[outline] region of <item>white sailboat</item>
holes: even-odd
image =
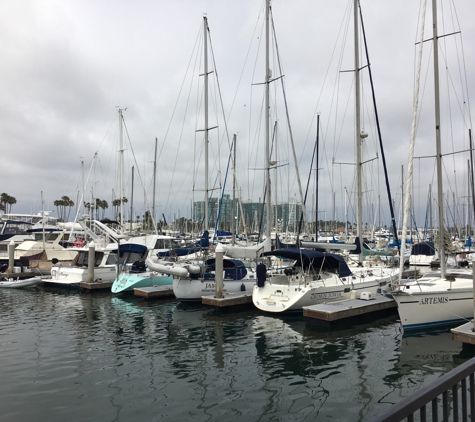
[[[435,89],[435,123],[436,145],[437,175],[438,192],[439,240],[440,271],[431,272],[414,281],[401,282],[398,290],[392,292],[392,296],[397,302],[400,319],[404,330],[418,329],[442,325],[453,324],[465,319],[473,318],[473,275],[471,269],[455,269],[448,271],[446,267],[445,254],[444,233],[445,232],[442,181],[442,164],[440,118],[438,46],[437,15],[436,0],[432,0],[433,37],[434,83]],[[408,178],[406,186],[410,184],[412,164],[411,158],[409,162]],[[405,227],[408,213],[407,204],[410,202],[406,198]],[[423,31],[421,31],[421,47],[423,38]],[[415,117],[414,115],[413,124],[413,134]],[[417,94],[414,99],[417,101]]]
[[[384,286],[397,279],[397,272],[384,266],[365,267],[361,264],[350,270],[342,255],[326,252],[296,248],[274,250],[263,255],[268,256],[274,256],[294,260],[294,264],[286,269],[276,272],[269,272],[266,281],[259,279],[258,284],[254,287],[252,297],[254,305],[260,310],[272,312],[302,311],[302,307],[320,303],[345,299],[351,296],[358,297],[362,291],[375,294]],[[356,136],[357,148],[357,187],[358,191],[357,204],[357,223],[359,240],[362,238],[362,140],[365,136],[360,129],[359,69],[358,24],[358,2],[355,0],[354,6],[355,26],[355,73]],[[320,243],[318,248],[327,249],[334,248],[355,250],[356,245],[343,245]],[[270,229],[270,205],[267,207],[267,229]],[[358,248],[357,252],[359,264],[363,261],[362,250]],[[266,101],[268,101],[269,77],[267,76],[266,83]],[[268,148],[266,148],[266,169],[269,169],[269,159]],[[270,186],[269,177],[265,182]],[[270,17],[267,14],[266,19],[267,24]],[[266,138],[266,145],[270,141]],[[268,114],[268,103],[266,109]],[[268,70],[268,60],[266,64]],[[267,113],[267,123],[269,118]]]
[[[176,298],[182,301],[201,301],[202,296],[208,296],[216,294],[215,279],[215,259],[210,252],[209,248],[205,247],[200,251],[200,256],[196,256],[193,260],[188,255],[174,265],[170,266],[147,261],[149,267],[165,274],[170,274],[174,276],[173,285],[173,291]],[[203,21],[204,83],[204,136],[205,148],[204,157],[205,161],[204,216],[204,233],[208,233],[208,201],[209,197],[208,176],[208,137],[210,129],[208,121],[208,74],[208,55],[207,48],[209,28],[207,18],[203,17]],[[242,290],[251,290],[255,282],[255,271],[245,266],[243,262],[237,259],[224,259],[223,266],[224,292],[238,292]]]

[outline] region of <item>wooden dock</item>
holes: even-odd
[[[156,286],[150,287],[134,288],[134,295],[140,297],[148,299],[158,299],[174,297],[173,288],[171,285],[167,285],[163,286]]]
[[[60,287],[64,288],[77,289],[82,289],[86,290],[90,292],[95,291],[102,291],[107,290],[111,291],[111,286],[112,288],[113,281],[109,281],[105,282],[98,280],[91,282],[86,282],[70,281],[72,282],[60,281],[54,280],[50,278],[44,278],[43,281],[45,286]]]
[[[475,345],[475,338],[474,325],[472,321],[458,327],[451,329],[452,335],[453,340],[461,342],[465,344]]]
[[[238,292],[240,293],[224,293],[223,298],[218,298],[211,296],[202,296],[202,303],[206,305],[213,306],[217,308],[227,308],[239,306],[246,306],[252,304],[252,292],[244,293]]]
[[[357,323],[362,321],[365,317],[369,316],[374,317],[375,314],[383,315],[393,313],[397,310],[397,303],[392,299],[382,295],[374,295],[369,299],[351,299],[309,306],[303,308],[303,314],[307,322],[318,325],[323,325],[327,326],[333,324],[350,321]]]
[[[110,292],[113,282],[114,281],[105,282],[98,280],[99,281],[89,282],[83,282],[79,283],[79,287],[83,289],[90,290],[104,290],[108,289]]]

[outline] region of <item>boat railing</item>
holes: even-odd
[[[417,420],[448,421],[449,419],[455,421],[463,421],[472,420],[475,413],[475,358],[472,358],[438,379],[430,385],[423,388],[411,395],[403,399],[372,419],[371,422],[396,422],[405,420],[412,421]]]

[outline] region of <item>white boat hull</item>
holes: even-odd
[[[42,282],[42,279],[39,277],[32,277],[34,278],[30,278],[21,280],[16,280],[0,281],[0,288],[19,288],[32,287],[36,286]]]
[[[173,279],[173,290],[176,298],[182,301],[201,301],[203,296],[215,296],[216,292],[216,286],[214,278],[210,280],[192,279]],[[251,292],[255,284],[255,279],[243,279],[241,280],[224,280],[223,292],[226,293]]]
[[[255,306],[262,311],[275,313],[288,312],[302,312],[302,308],[318,304],[360,297],[362,292],[367,292],[374,295],[380,292],[383,286],[387,285],[397,277],[397,274],[386,274],[379,277],[372,274],[370,276],[368,270],[362,270],[361,275],[366,275],[363,277],[349,277],[341,279],[335,276],[328,276],[324,281],[320,280],[304,280],[302,276],[298,277],[274,276],[267,281],[263,287],[254,287],[252,299]]]
[[[402,326],[406,330],[433,327],[452,324],[468,319],[474,319],[473,283],[468,276],[464,279],[458,279],[454,282],[439,279],[432,282],[430,280],[424,281],[423,279],[419,280],[421,287],[419,287],[416,282],[409,282],[398,291],[391,293],[397,303],[398,307],[398,311]]]

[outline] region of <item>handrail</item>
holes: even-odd
[[[448,393],[452,391],[453,417],[454,422],[458,420],[459,402],[462,410],[461,420],[467,420],[467,414],[475,415],[475,384],[474,380],[475,366],[475,358],[472,358],[438,379],[430,385],[423,388],[411,395],[403,399],[372,419],[371,422],[398,422],[405,419],[414,420],[414,414],[420,410],[420,420],[426,420],[426,404],[432,403],[433,420],[437,421],[438,408],[437,404],[437,400],[442,394],[442,405],[443,417],[441,420],[448,421],[449,406]],[[459,401],[458,390],[458,382],[461,382],[461,401]],[[468,414],[467,406],[467,390],[469,394],[470,411]],[[469,376],[469,384],[468,389],[466,379]]]

